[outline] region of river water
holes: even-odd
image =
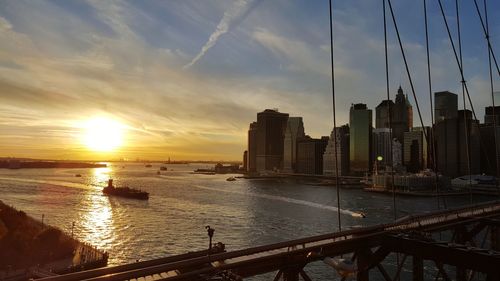
[[[208,238],[205,226],[209,225],[215,229],[214,242],[224,242],[228,251],[332,232],[338,230],[335,187],[313,186],[301,181],[287,180],[238,179],[232,182],[226,181],[227,175],[200,175],[191,173],[194,169],[211,167],[211,165],[195,164],[162,165],[168,167],[168,171],[157,172],[162,164],[156,163],[150,169],[139,163],[109,163],[107,168],[85,169],[30,169],[12,170],[0,169],[0,200],[21,210],[38,219],[44,218],[45,222],[71,233],[71,224],[75,221],[74,234],[77,238],[107,251],[110,255],[109,264],[114,265],[141,260],[145,260],[207,248]],[[392,197],[388,195],[371,193],[356,189],[341,189],[341,220],[343,229],[389,222],[393,219]],[[437,209],[437,198],[397,197],[398,217]],[[143,201],[103,196],[101,191],[109,178],[113,178],[115,186],[128,186],[142,189],[150,193],[150,201]],[[333,270],[319,262],[306,267],[306,271],[316,280],[337,280]],[[458,206],[470,202],[467,197],[447,198],[447,206]],[[273,279],[268,275],[253,280]],[[366,218],[358,217],[359,212],[366,213]],[[475,202],[489,199],[475,197]],[[83,177],[74,177],[79,173]]]

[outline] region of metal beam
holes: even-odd
[[[394,252],[399,252],[429,260],[439,261],[443,263],[486,273],[494,273],[498,271],[498,264],[500,264],[500,253],[496,252],[482,251],[478,251],[478,249],[460,245],[437,243],[410,238],[402,236],[388,235],[383,244]]]

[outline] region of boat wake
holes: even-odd
[[[266,199],[273,200],[295,204],[311,207],[317,208],[321,209],[335,212],[340,211],[341,214],[349,215],[353,217],[363,218],[364,217],[362,213],[360,213],[345,209],[338,210],[336,206],[331,206],[314,202],[297,199],[281,196],[272,195],[264,194],[260,194],[235,190],[229,190],[220,188],[216,188],[199,185],[194,185],[194,187],[207,190],[228,193],[236,194],[240,195],[256,197]]]

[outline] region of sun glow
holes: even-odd
[[[85,130],[83,138],[83,141],[87,147],[91,150],[101,152],[110,152],[114,150],[123,145],[123,135],[124,125],[116,121],[106,118],[95,118],[86,122],[84,126]]]

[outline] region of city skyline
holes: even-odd
[[[330,134],[333,127],[332,120],[329,57],[328,3],[300,1],[219,1],[150,1],[145,3],[128,1],[0,1],[0,157],[24,157],[62,159],[118,159],[123,158],[205,160],[239,160],[246,145],[248,123],[254,120],[256,112],[275,107],[294,116],[302,116],[307,134],[317,137]],[[385,89],[381,3],[353,3],[349,1],[335,1],[334,8],[337,110],[337,127],[348,122],[350,104],[365,103],[373,110],[379,102],[386,98]],[[487,68],[487,51],[479,22],[471,3],[466,2],[462,8],[463,45],[465,73],[478,117],[482,123],[485,106],[491,105]],[[430,124],[423,30],[421,3],[407,0],[394,3],[426,127]],[[433,76],[433,92],[448,91],[461,95],[458,72],[436,3],[429,3]],[[395,99],[397,87],[401,85],[411,104],[415,105],[403,67],[392,26],[389,21],[390,98]],[[85,133],[90,120],[104,120],[118,123],[124,140],[89,145],[93,140],[84,140],[90,135],[97,139],[108,130]],[[500,43],[500,4],[489,0],[491,41],[496,52]],[[449,20],[453,19],[454,5],[445,3]],[[415,113],[413,126],[421,126]],[[112,151],[105,151],[110,145],[114,146]],[[495,78],[497,92],[500,85]]]

